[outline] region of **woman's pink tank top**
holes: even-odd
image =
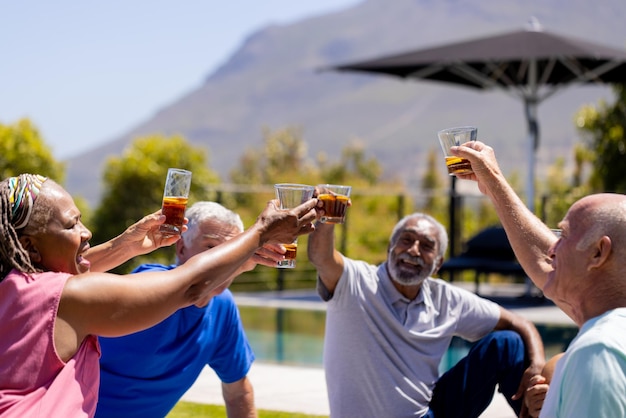
[[[76,354],[66,363],[58,357],[54,344],[54,327],[61,295],[69,274],[48,272],[28,275],[13,270],[0,283],[0,414],[1,418],[61,417],[65,418],[82,417],[93,417],[96,408],[99,380],[99,346],[96,336],[90,336],[84,340]]]

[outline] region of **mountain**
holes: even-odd
[[[409,50],[519,29],[534,15],[546,30],[620,48],[626,47],[626,27],[622,21],[626,13],[626,3],[621,0],[594,2],[578,0],[366,0],[348,9],[305,19],[291,24],[269,26],[250,35],[238,50],[199,87],[166,106],[122,136],[68,160],[68,190],[96,203],[101,192],[100,179],[105,158],[118,155],[137,136],[159,133],[166,135],[183,134],[191,143],[208,148],[211,166],[217,170],[225,181],[246,148],[262,146],[262,128],[278,129],[288,126],[301,128],[311,157],[323,152],[330,157],[352,140],[358,140],[366,146],[366,151],[382,163],[386,176],[400,178],[411,186],[421,177],[426,151],[438,148],[435,132],[445,127],[471,124],[479,127],[479,138],[494,147],[503,167],[525,174],[527,166],[527,131],[522,102],[500,92],[481,92],[439,83],[410,81],[388,76],[323,71],[331,65],[376,57]],[[572,145],[579,140],[572,117],[583,104],[596,103],[601,98],[612,99],[609,87],[568,87],[538,107],[541,141],[537,159],[538,172],[559,156],[571,161]]]

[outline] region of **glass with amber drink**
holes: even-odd
[[[345,218],[350,199],[351,186],[330,184],[317,184],[318,195],[317,197],[319,201],[323,202],[324,215],[320,219],[321,223],[338,224],[342,224],[345,222]]]
[[[276,196],[280,204],[280,209],[291,209],[296,207],[312,198],[315,190],[315,186],[292,183],[279,183],[274,186],[275,188]],[[281,244],[286,248],[285,259],[278,262],[276,267],[281,268],[295,268],[296,264],[297,248],[297,237],[293,242]]]
[[[450,147],[457,146],[470,141],[475,141],[477,137],[477,128],[470,126],[464,126],[462,127],[458,127],[445,129],[438,132],[438,136],[441,147],[444,154],[446,165],[449,175],[464,174],[470,174],[473,172],[469,160],[455,156],[450,153]]]
[[[165,234],[172,235],[181,235],[189,193],[192,173],[187,170],[176,168],[169,168],[165,184],[162,205],[162,213],[166,216],[166,220],[160,227],[160,231]]]

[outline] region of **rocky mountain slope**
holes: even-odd
[[[261,146],[263,128],[278,129],[288,126],[301,128],[312,157],[321,152],[331,155],[350,141],[358,140],[365,144],[368,153],[381,160],[387,176],[399,177],[411,185],[421,176],[427,150],[438,149],[436,131],[445,127],[467,124],[479,126],[479,138],[493,145],[507,169],[525,173],[528,142],[522,103],[500,92],[481,92],[443,84],[409,81],[390,77],[323,70],[332,65],[502,32],[519,29],[534,15],[547,30],[622,48],[626,47],[626,2],[615,0],[596,2],[580,0],[365,0],[349,9],[280,26],[270,26],[251,34],[221,68],[208,75],[204,84],[165,107],[124,135],[68,161],[68,189],[94,203],[99,200],[101,169],[107,156],[119,155],[134,137],[155,133],[183,135],[195,144],[205,146],[209,152],[211,165],[228,181],[228,174],[246,148]],[[557,155],[571,159],[571,147],[578,139],[573,120],[574,113],[584,104],[612,97],[609,87],[569,87],[539,106],[541,140],[537,171],[550,164]]]

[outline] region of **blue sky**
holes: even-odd
[[[346,8],[361,1],[355,0],[111,0],[91,2],[75,0],[0,0],[0,124],[11,124],[27,116],[39,129],[46,143],[51,147],[56,158],[63,159],[115,138],[149,117],[156,111],[194,89],[238,48],[246,37],[258,29],[270,24],[290,23],[308,17]]]

